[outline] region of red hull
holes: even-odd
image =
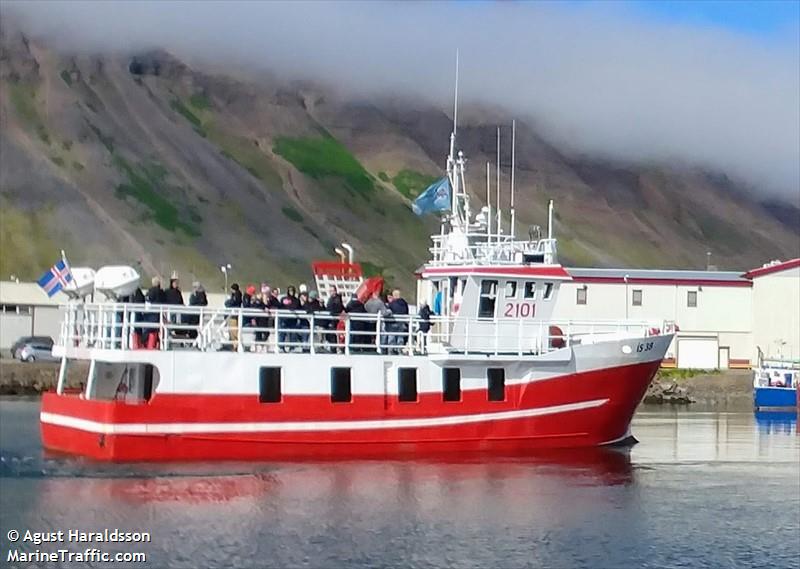
[[[146,405],[109,401],[85,400],[76,395],[45,394],[42,403],[42,438],[45,449],[113,461],[220,460],[264,460],[427,456],[458,452],[520,453],[537,449],[595,446],[619,440],[627,435],[631,418],[660,362],[655,361],[628,366],[594,371],[517,385],[508,385],[506,402],[488,402],[485,390],[463,391],[461,402],[443,402],[440,394],[421,394],[418,403],[400,403],[395,396],[354,396],[352,403],[332,404],[327,396],[286,396],[280,404],[259,403],[257,395],[157,395]]]

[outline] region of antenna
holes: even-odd
[[[487,206],[488,210],[487,213],[487,233],[488,241],[491,242],[492,221],[490,195],[491,195],[490,188],[490,163],[488,160],[486,163],[486,188]]]
[[[453,129],[453,135],[455,135],[457,131],[457,119],[458,97],[459,66],[459,51],[457,48],[456,53],[455,80],[454,99]]]
[[[500,191],[500,128],[498,125],[497,130],[497,149],[496,180],[497,202],[497,230],[498,242],[500,241],[501,225],[501,214]]]
[[[510,201],[510,208],[511,226],[510,233],[513,240],[515,237],[515,204],[514,200],[515,194],[515,184],[514,186],[515,178],[515,120],[512,120],[512,141],[511,164],[511,173],[510,190],[511,194]]]
[[[447,161],[447,172],[451,179],[452,184],[451,209],[453,220],[458,214],[458,205],[459,184],[455,153],[455,142],[457,126],[458,85],[459,52],[457,48],[456,54],[454,101],[453,128],[451,132],[449,153]]]

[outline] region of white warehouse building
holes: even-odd
[[[575,269],[568,269],[574,280],[562,284],[553,316],[560,320],[628,320],[647,321],[657,325],[662,322],[673,322],[678,325],[679,331],[665,358],[665,365],[706,369],[750,366],[752,351],[752,282],[738,272],[599,269]]]
[[[574,280],[562,284],[553,317],[562,320],[624,320],[670,321],[678,324],[679,330],[663,365],[701,369],[747,367],[757,364],[759,356],[791,359],[800,357],[800,258],[785,262],[776,262],[748,272],[639,270],[575,268],[568,269]]]

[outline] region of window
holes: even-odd
[[[536,282],[527,281],[529,282],[525,282],[524,291],[524,299],[534,299],[535,301],[536,295]]]
[[[688,291],[687,294],[687,306],[690,307],[697,307],[697,291]]]
[[[642,306],[642,290],[638,289],[636,289],[632,291],[632,305],[635,306]]]
[[[504,368],[489,368],[487,371],[488,385],[487,396],[489,401],[505,401],[505,372]]]
[[[262,403],[278,403],[282,401],[281,378],[282,371],[280,367],[261,367],[259,370],[259,401]]]
[[[398,368],[398,399],[402,402],[415,402],[418,400],[417,385],[417,368]]]
[[[331,369],[331,402],[352,402],[351,381],[351,368],[335,367]]]
[[[154,385],[158,385],[158,376],[156,368],[151,364],[144,364],[144,373],[142,393],[142,398],[148,401],[151,399]]]
[[[496,280],[483,280],[481,283],[481,292],[479,302],[478,318],[493,318],[495,314],[495,305],[498,281]]]
[[[460,384],[461,376],[461,372],[459,368],[443,368],[443,400],[452,402],[461,400],[461,389]]]
[[[552,296],[552,292],[553,294],[554,287],[553,283],[545,283],[545,288],[543,298],[545,300],[549,300]]]
[[[584,287],[578,288],[576,292],[577,293],[576,300],[576,304],[581,305],[587,305],[587,289],[584,285]]]
[[[516,281],[506,281],[505,286],[505,295],[504,293],[505,298],[516,298],[517,290],[517,285]]]

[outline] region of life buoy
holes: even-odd
[[[551,325],[549,328],[550,343],[550,347],[556,349],[563,348],[566,344],[563,332],[561,328],[557,326]]]

